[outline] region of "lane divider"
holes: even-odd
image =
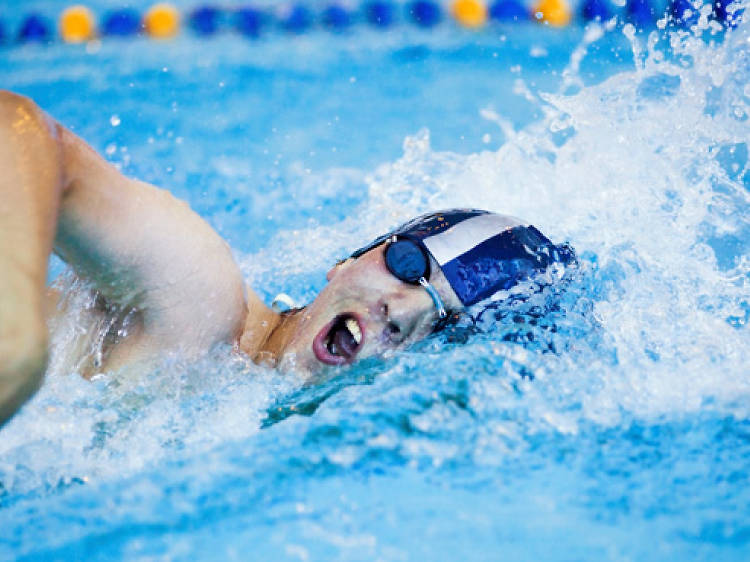
[[[180,29],[180,15],[177,9],[173,5],[166,3],[160,3],[152,6],[146,13],[143,19],[143,26],[147,34],[154,38],[161,39],[170,38],[176,36]]]
[[[545,22],[553,26],[560,27],[567,26],[571,21],[572,17],[571,10],[564,0],[539,0],[534,7],[534,17],[541,22]]]
[[[74,43],[81,43],[92,39],[97,35],[95,20],[91,11],[86,6],[76,5],[65,9],[61,15],[59,23],[59,31],[60,35],[65,42]]]
[[[488,15],[488,11],[486,5],[479,0],[456,0],[452,6],[452,15],[456,21],[465,27],[472,28],[478,28],[483,26],[487,23]]]
[[[156,39],[168,39],[176,36],[187,26],[195,35],[206,37],[227,31],[233,31],[250,38],[258,38],[263,32],[275,29],[294,34],[301,34],[318,27],[336,33],[345,33],[355,25],[364,23],[375,29],[385,30],[403,22],[428,30],[448,19],[467,29],[480,29],[493,22],[509,22],[534,21],[554,27],[568,26],[572,22],[605,21],[616,15],[623,21],[628,21],[640,29],[650,29],[663,14],[651,3],[656,0],[625,0],[624,6],[619,0],[581,0],[574,11],[569,0],[533,0],[530,8],[526,0],[410,0],[400,3],[389,0],[367,0],[355,10],[350,4],[334,0],[317,12],[303,3],[290,3],[277,8],[246,6],[235,8],[223,8],[212,5],[201,5],[183,14],[173,5],[167,2],[156,3],[143,14],[132,8],[113,9],[102,13],[99,23],[90,8],[83,5],[72,5],[63,10],[58,19],[57,35],[51,19],[38,12],[27,13],[21,19],[14,35],[0,18],[0,44],[23,43],[49,43],[59,39],[68,43],[81,43],[100,37],[129,37],[143,35]],[[692,0],[668,0],[667,11],[675,25],[693,26],[700,16],[700,9],[696,9]],[[737,3],[730,0],[707,0],[712,2],[711,18],[729,27],[735,26],[743,15]]]

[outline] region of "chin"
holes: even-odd
[[[297,354],[289,352],[285,352],[278,360],[275,366],[277,370],[285,374],[293,375],[305,381],[315,374],[315,370],[314,366],[309,364],[309,362],[301,359]]]
[[[282,355],[278,361],[276,368],[281,371],[287,373],[293,373],[297,376],[301,377],[305,382],[309,382],[318,376],[335,372],[340,368],[345,367],[357,362],[365,356],[365,353],[359,354],[355,357],[348,357],[344,360],[339,360],[335,362],[327,361],[321,361],[317,356],[314,350],[315,341],[309,341],[304,345],[300,345],[300,347],[295,349],[288,349]]]
[[[291,342],[289,346],[283,351],[276,364],[276,368],[281,371],[287,373],[293,373],[305,380],[325,370],[326,365],[320,363],[316,358],[312,350],[312,341],[305,341]]]

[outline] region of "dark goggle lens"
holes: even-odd
[[[429,263],[426,255],[416,243],[411,240],[405,239],[399,239],[388,245],[385,251],[385,258],[386,266],[393,275],[402,281],[413,284],[418,283],[420,278],[429,278]]]

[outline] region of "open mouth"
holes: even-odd
[[[358,318],[352,314],[343,314],[337,316],[320,331],[313,341],[313,351],[318,360],[329,365],[340,365],[352,362],[364,342],[364,331]]]

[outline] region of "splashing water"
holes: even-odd
[[[562,288],[510,303],[483,323],[481,332],[465,338],[440,337],[379,361],[367,361],[311,388],[254,365],[222,348],[196,364],[170,357],[146,376],[104,374],[87,383],[56,359],[41,393],[2,432],[0,460],[0,553],[68,558],[94,552],[101,557],[244,558],[248,551],[258,558],[439,559],[502,551],[508,558],[607,559],[744,558],[750,548],[748,460],[750,456],[750,291],[750,125],[750,25],[715,34],[706,19],[693,30],[637,34],[627,25],[622,31],[632,46],[634,69],[586,86],[578,68],[589,46],[619,29],[591,28],[571,59],[558,93],[540,93],[518,78],[514,89],[541,110],[543,118],[517,131],[503,113],[488,106],[480,113],[506,140],[499,150],[464,155],[433,150],[426,129],[404,140],[404,156],[367,174],[364,200],[352,202],[351,218],[332,224],[279,230],[264,250],[239,257],[251,285],[264,288],[286,278],[286,289],[300,300],[311,299],[320,285],[320,268],[397,223],[426,210],[448,207],[482,207],[526,218],[555,241],[568,241],[579,251],[580,267]],[[83,324],[87,294],[80,290],[73,320],[55,332],[55,349],[64,351]],[[360,182],[360,173],[334,170],[324,180],[334,196]]]

